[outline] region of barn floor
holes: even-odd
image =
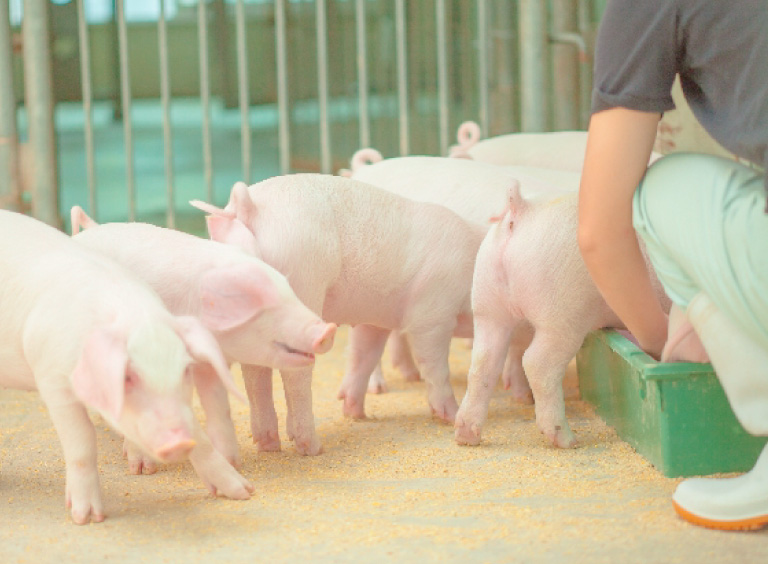
[[[284,451],[259,455],[251,443],[247,407],[239,404],[232,407],[244,459],[244,474],[258,489],[249,502],[211,498],[188,464],[163,467],[153,476],[130,476],[121,455],[121,440],[97,418],[101,475],[108,518],[104,523],[79,527],[70,523],[63,501],[64,469],[57,437],[37,394],[0,389],[0,559],[1,563],[126,562],[176,563],[219,562],[588,562],[593,563],[672,562],[764,562],[768,542],[768,530],[755,533],[727,533],[697,528],[678,519],[669,500],[678,480],[665,478],[594,415],[588,404],[575,400],[567,402],[568,417],[582,446],[565,452],[548,447],[535,427],[533,407],[514,405],[503,389],[496,393],[481,447],[459,447],[454,443],[452,428],[429,418],[423,383],[407,383],[385,368],[390,392],[367,398],[368,421],[345,421],[335,395],[342,376],[346,331],[341,330],[334,351],[319,359],[314,381],[315,415],[325,453],[318,457],[300,457],[284,436],[285,407],[278,377],[276,394]],[[470,354],[464,343],[455,341],[452,353],[453,384],[458,399],[463,396]]]

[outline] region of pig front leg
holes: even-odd
[[[289,371],[281,371],[287,407],[287,420],[286,425],[289,439],[293,440],[296,448],[300,454],[314,456],[322,453],[322,446],[316,434],[312,403],[311,381],[312,377],[312,367]]]
[[[528,378],[534,398],[537,425],[543,434],[556,446],[562,448],[571,448],[576,446],[576,440],[571,430],[565,415],[565,407],[562,383],[568,363],[576,354],[585,336],[565,331],[537,330],[532,342],[523,356],[523,366]]]
[[[66,470],[65,502],[74,523],[81,525],[90,522],[102,522],[105,516],[101,495],[97,464],[97,454],[95,430],[84,406],[75,398],[70,390],[65,390],[39,385],[41,396],[46,405],[60,440],[64,455]]]
[[[250,405],[250,420],[253,442],[258,445],[257,449],[261,452],[278,452],[282,449],[279,436],[277,415],[274,407],[272,381],[272,368],[250,365],[242,365],[241,368],[246,390]]]
[[[196,444],[189,455],[189,459],[197,474],[202,480],[209,491],[214,495],[221,495],[228,498],[244,500],[249,499],[255,488],[215,449],[196,419],[193,419],[193,436]]]
[[[414,361],[409,344],[405,336],[399,332],[393,332],[388,341],[391,359],[393,365],[403,376],[406,382],[412,382],[419,381],[421,378],[419,370]]]
[[[451,323],[425,329],[416,329],[409,332],[410,341],[415,360],[427,385],[428,401],[432,414],[446,422],[453,423],[458,409],[458,405],[449,382],[450,369],[448,360],[452,335],[454,327]]]
[[[508,325],[487,317],[481,317],[476,315],[474,319],[474,340],[470,368],[467,378],[467,390],[456,417],[455,426],[455,441],[461,445],[476,445],[480,442],[482,428],[486,420],[490,402],[500,372],[503,368],[509,347],[512,330]]]
[[[231,414],[227,390],[213,369],[210,365],[199,365],[194,367],[193,378],[202,407],[206,415],[206,432],[216,450],[235,468],[239,468],[241,464],[238,442]]]
[[[344,377],[337,398],[343,400],[343,414],[348,417],[359,419],[365,418],[364,403],[366,387],[370,376],[380,359],[390,331],[385,329],[368,325],[356,325],[350,330],[347,351],[347,363]]]
[[[518,403],[529,405],[534,404],[533,395],[523,368],[522,363],[523,354],[529,345],[533,334],[532,329],[527,323],[521,322],[513,330],[508,352],[502,375],[502,381],[505,389],[511,390],[513,399]]]

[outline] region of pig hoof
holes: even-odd
[[[413,371],[415,372],[408,372],[403,374],[405,382],[417,382],[421,381],[421,377],[419,372],[417,371]]]
[[[87,511],[77,512],[73,510],[71,513],[71,516],[74,523],[78,525],[84,525],[90,523],[90,522],[97,523],[103,522],[106,518],[104,514],[93,513],[89,510]]]
[[[277,432],[273,431],[270,431],[254,437],[254,442],[258,445],[257,452],[277,452],[281,451],[281,443]]]
[[[354,419],[365,419],[366,417],[363,403],[351,399],[347,396],[344,400],[343,405],[343,416]]]
[[[454,423],[458,409],[458,406],[455,401],[445,403],[437,407],[430,405],[432,415],[447,423]]]
[[[573,448],[577,446],[577,441],[570,429],[557,428],[554,432],[546,432],[544,433],[554,446],[560,448]]]
[[[534,405],[534,400],[532,392],[520,392],[512,391],[512,398],[515,403],[523,405]]]
[[[318,441],[302,440],[300,441],[296,441],[295,445],[297,450],[301,455],[308,456],[316,456],[322,454],[323,450],[322,446]]]
[[[476,446],[480,443],[481,437],[480,428],[476,425],[472,425],[470,426],[463,423],[456,426],[455,435],[455,440],[459,445],[470,446]]]
[[[156,473],[158,469],[157,464],[150,460],[136,460],[130,461],[129,459],[129,473],[133,475],[140,475],[144,474],[149,475]]]
[[[367,389],[367,393],[372,394],[382,394],[387,392],[387,388],[385,383],[371,382]]]

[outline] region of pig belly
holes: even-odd
[[[0,350],[0,387],[32,391],[37,389],[33,374],[27,362],[17,352],[5,350]]]
[[[402,328],[405,300],[398,296],[369,296],[355,295],[351,292],[329,292],[326,297],[322,314],[323,320],[341,325],[351,325],[364,324],[393,330]]]

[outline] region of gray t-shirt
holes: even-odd
[[[713,138],[730,151],[768,169],[768,0],[609,0],[598,33],[596,48],[592,109],[593,113],[615,107],[659,113],[675,108],[670,92],[676,74],[680,75],[683,93],[697,119]]]

